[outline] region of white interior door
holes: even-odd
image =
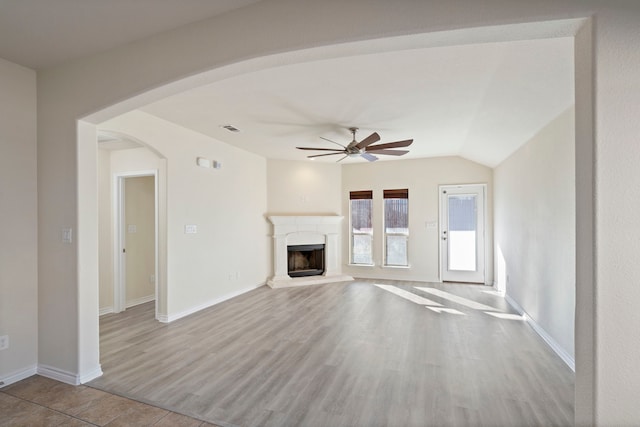
[[[447,281],[481,283],[485,283],[485,194],[486,186],[482,184],[476,185],[454,185],[440,186],[440,227],[441,281]]]

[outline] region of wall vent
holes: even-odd
[[[227,124],[228,125],[221,125],[221,127],[231,132],[235,132],[236,133],[240,131],[239,129],[231,125]]]

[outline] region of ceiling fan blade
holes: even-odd
[[[378,160],[378,158],[371,154],[365,152],[360,155],[368,161],[371,162]]]
[[[380,136],[375,132],[370,135],[355,145],[356,148],[361,149],[366,147],[380,140]]]
[[[324,156],[328,156],[340,154],[344,154],[341,152],[336,152],[334,153],[322,154],[307,156],[308,158],[312,158]]]
[[[375,149],[399,148],[403,147],[407,147],[411,145],[413,141],[413,139],[408,139],[410,140],[406,140],[388,143],[380,144],[374,146],[370,146],[367,151],[371,151]]]
[[[326,148],[322,148],[304,147],[296,147],[297,149],[304,150],[308,150],[327,151],[342,152],[345,150],[334,149]]]
[[[410,151],[407,150],[390,150],[384,149],[380,150],[376,149],[369,149],[365,152],[380,155],[393,155],[398,156],[406,154]]]
[[[344,149],[346,149],[346,146],[343,145],[329,139],[321,136],[320,138],[326,141],[330,142],[339,146],[343,148]]]

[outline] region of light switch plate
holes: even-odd
[[[185,234],[196,234],[197,232],[197,225],[190,224],[192,225],[185,225]]]
[[[205,158],[199,157],[197,157],[197,165],[204,168],[210,168],[212,165],[211,160]]]
[[[70,228],[63,228],[62,231],[62,242],[68,244],[72,243],[72,229]]]

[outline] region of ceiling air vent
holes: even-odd
[[[239,129],[231,125],[227,124],[228,125],[221,125],[221,127],[231,132],[232,132],[236,133],[240,131]]]

